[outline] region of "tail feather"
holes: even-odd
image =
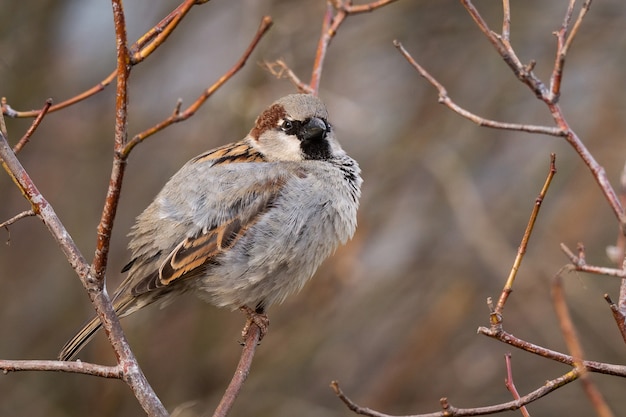
[[[93,337],[97,331],[101,328],[101,323],[98,317],[95,317],[90,321],[71,339],[66,343],[59,354],[58,359],[62,361],[68,361],[73,359],[79,352]]]

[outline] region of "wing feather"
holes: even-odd
[[[223,212],[232,213],[230,217],[223,219],[222,223],[214,227],[201,231],[195,235],[182,239],[160,264],[157,273],[147,275],[133,285],[132,292],[135,296],[141,293],[168,286],[177,281],[197,275],[213,265],[219,263],[219,256],[234,246],[245,234],[272,206],[286,183],[286,177],[275,177],[261,183],[257,182],[247,190],[239,190],[240,198],[233,199],[228,210]],[[243,206],[247,206],[245,210],[241,210]]]

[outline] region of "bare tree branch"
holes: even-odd
[[[613,268],[588,265],[585,260],[584,256],[579,255],[575,255],[565,244],[561,243],[560,248],[568,257],[570,259],[572,268],[577,271],[590,273],[614,277],[622,279],[626,278],[626,271],[622,269],[617,269]]]
[[[0,228],[5,227],[8,231],[8,226],[23,218],[32,216],[36,216],[36,213],[32,210],[28,210],[20,213],[16,215],[4,222],[0,223]]]
[[[245,340],[241,356],[235,372],[232,379],[212,417],[224,417],[228,414],[240,392],[244,383],[248,376],[254,355],[261,336],[261,330],[256,324],[252,323],[247,329]]]
[[[30,127],[24,135],[13,148],[13,152],[16,154],[20,152],[21,150],[29,140],[49,110],[52,104],[52,98],[48,98],[44,106],[37,116],[33,122]]]
[[[505,362],[507,373],[505,380],[505,385],[507,389],[512,395],[515,400],[519,400],[520,396],[518,392],[513,379],[511,359],[512,354],[508,353],[505,356]],[[524,417],[531,417],[526,407],[523,406],[519,409],[523,416]]]
[[[61,372],[78,373],[106,378],[122,379],[123,375],[123,371],[119,365],[113,366],[106,366],[79,361],[69,362],[65,362],[53,360],[0,360],[0,368],[4,373],[22,371],[50,371]]]
[[[32,210],[44,223],[66,257],[69,263],[80,278],[85,288],[91,288],[99,282],[93,275],[90,266],[57,216],[53,208],[40,192],[11,149],[4,135],[0,132],[0,157],[4,168],[32,206]],[[156,398],[154,392],[145,379],[135,361],[106,292],[102,291],[87,291],[98,316],[102,319],[104,329],[110,339],[115,342],[116,352],[124,352],[122,356],[126,359],[119,363],[126,372],[123,379],[129,384],[138,398]],[[36,364],[27,365],[29,361],[20,362],[20,367],[34,369]],[[13,370],[19,370],[9,362],[4,362]],[[150,415],[166,415],[155,413]]]
[[[626,343],[626,323],[624,315],[620,310],[618,306],[613,302],[611,298],[608,294],[604,294],[604,297],[608,304],[621,335],[624,342]]]
[[[280,60],[273,63],[264,62],[264,66],[277,78],[289,78],[293,84],[297,87],[300,92],[316,95],[319,93],[319,88],[325,59],[329,45],[343,22],[350,15],[369,12],[389,4],[397,0],[380,0],[361,5],[352,5],[352,0],[327,0],[327,6],[323,21],[321,34],[319,39],[311,76],[311,81],[307,84],[303,83],[287,65],[284,61]]]
[[[597,413],[601,417],[613,417],[613,414],[600,393],[591,379],[583,363],[584,354],[567,306],[563,292],[562,279],[562,273],[569,269],[567,266],[558,271],[553,280],[552,291],[552,297],[560,327],[569,351],[574,361],[574,365],[579,374],[584,391]]]
[[[136,41],[129,49],[132,59],[129,58],[129,62],[132,66],[141,62],[155,51],[168,37],[177,26],[192,6],[206,3],[210,0],[186,0],[181,4],[145,34]],[[50,107],[47,111],[54,112],[73,105],[90,97],[104,90],[117,76],[117,68],[96,85],[70,98]],[[40,114],[41,110],[22,111],[14,110],[7,102],[6,98],[3,97],[0,103],[0,108],[3,114],[9,117],[15,118],[36,117]]]
[[[272,20],[270,16],[264,16],[254,37],[248,47],[240,58],[233,66],[212,85],[208,88],[186,109],[182,112],[180,111],[181,103],[177,103],[176,107],[171,116],[154,126],[136,135],[126,144],[121,152],[122,158],[127,158],[133,148],[147,138],[173,124],[179,122],[183,121],[193,116],[209,97],[236,74],[245,64],[247,60],[262,38],[272,26]]]
[[[544,134],[552,136],[566,136],[567,132],[558,128],[525,124],[521,124],[500,122],[483,118],[459,106],[449,98],[447,91],[443,85],[438,81],[420,65],[412,57],[399,41],[394,40],[394,45],[407,60],[420,74],[423,77],[437,89],[439,93],[439,102],[445,105],[456,113],[480,126],[498,129],[518,131],[540,134]]]
[[[459,408],[452,406],[446,398],[441,398],[442,411],[423,414],[417,414],[402,416],[403,417],[449,417],[476,416],[493,414],[505,411],[516,410],[532,402],[549,394],[559,388],[578,379],[578,374],[575,369],[555,379],[547,381],[541,387],[518,399],[497,405],[472,408]],[[395,417],[390,415],[359,406],[346,396],[340,388],[337,381],[332,381],[331,386],[335,393],[346,405],[349,409],[357,414],[373,417]]]

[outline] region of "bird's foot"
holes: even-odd
[[[244,305],[239,308],[247,317],[246,323],[242,331],[242,338],[245,340],[247,337],[251,327],[254,323],[260,330],[259,343],[266,334],[270,323],[268,316],[264,312],[263,308],[253,309]]]

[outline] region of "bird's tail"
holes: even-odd
[[[71,339],[66,343],[58,355],[58,359],[62,361],[68,361],[73,359],[79,352],[92,338],[101,327],[101,323],[98,317],[94,317]]]

